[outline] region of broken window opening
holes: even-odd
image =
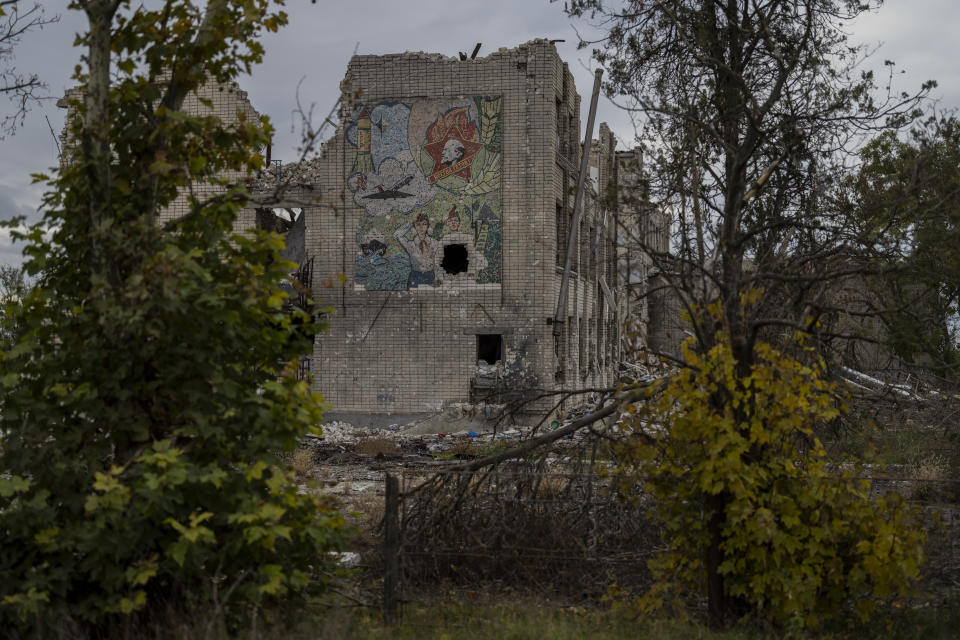
[[[482,362],[488,365],[496,365],[502,358],[502,352],[503,346],[502,335],[498,334],[478,334],[476,337],[477,351],[477,358],[478,364]]]
[[[446,273],[452,275],[467,272],[469,262],[468,253],[465,245],[461,244],[449,244],[443,247],[443,258],[441,262],[441,266]]]
[[[302,208],[258,208],[256,211],[256,228],[280,234],[284,234],[288,233],[299,219],[302,213]]]
[[[566,228],[564,207],[559,201],[556,205],[556,256],[556,265],[561,268],[565,266],[565,252],[566,248],[565,241],[565,232]]]
[[[585,380],[587,373],[587,363],[585,337],[584,328],[585,324],[582,317],[577,317],[578,363],[581,380]]]

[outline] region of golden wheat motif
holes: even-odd
[[[499,153],[495,153],[487,146],[493,141],[501,113],[502,97],[483,100],[481,107],[481,118],[480,122],[481,142],[485,147],[484,162],[482,167],[475,167],[476,176],[468,187],[462,191],[467,195],[481,195],[498,190],[501,166],[501,157]]]
[[[470,195],[479,195],[496,191],[500,186],[499,182],[500,172],[501,158],[499,154],[489,154],[488,151],[487,160],[482,171],[462,193]]]
[[[500,116],[502,98],[498,97],[493,99],[483,100],[481,108],[481,144],[488,145],[493,139]]]

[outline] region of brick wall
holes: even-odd
[[[566,249],[580,147],[579,101],[571,75],[551,44],[540,40],[474,60],[462,61],[434,54],[412,53],[353,57],[343,84],[343,126],[325,146],[313,177],[323,201],[306,210],[306,252],[315,259],[315,297],[334,308],[328,334],[318,339],[314,359],[315,384],[337,411],[412,414],[439,410],[446,404],[479,399],[491,377],[498,377],[512,398],[533,390],[611,383],[616,347],[615,315],[598,296],[598,278],[605,273],[610,287],[617,287],[609,242],[614,228],[594,197],[586,208],[574,268],[561,340],[555,342],[548,319],[553,317],[562,274],[557,264]],[[486,268],[450,276],[439,264],[433,268],[433,282],[411,282],[410,268],[433,240],[439,251],[454,232],[445,222],[458,217],[471,262],[486,262]],[[603,179],[611,178],[613,135],[602,129],[597,164]],[[478,365],[478,354],[498,340],[503,346],[492,366]],[[429,220],[429,239],[408,226],[422,214]],[[322,283],[338,283],[342,273],[346,285],[326,287]],[[490,227],[483,243],[480,225]],[[460,155],[441,156],[446,147]],[[499,246],[491,245],[496,226]],[[543,410],[548,401],[529,407]]]
[[[241,90],[236,83],[230,82],[221,84],[211,80],[202,86],[195,92],[187,95],[182,106],[182,111],[195,115],[213,115],[227,125],[238,124],[242,113],[246,121],[255,122],[259,120],[260,115],[252,106],[245,91]],[[60,137],[61,147],[64,151],[60,163],[69,163],[73,142],[70,137],[68,125],[74,113],[72,103],[83,99],[80,89],[75,87],[68,90],[56,105],[69,110]],[[191,211],[186,190],[182,191],[174,201],[158,215],[158,222],[162,224],[183,216]],[[246,207],[239,213],[233,229],[238,232],[255,227],[255,209]],[[195,184],[192,189],[193,195],[202,200],[223,191],[222,187],[205,184]],[[249,177],[239,172],[228,172],[219,176],[237,182],[244,181]],[[209,106],[200,100],[209,101]]]
[[[617,179],[613,134],[601,124],[590,157],[591,170],[572,265],[567,306],[560,314],[560,337],[552,332],[571,224],[581,152],[580,99],[568,68],[548,41],[538,40],[465,62],[437,54],[410,53],[352,58],[342,84],[341,126],[315,159],[288,166],[282,172],[294,182],[271,207],[303,207],[305,258],[313,260],[313,298],[330,307],[329,332],[317,339],[312,365],[316,387],[339,413],[387,415],[432,413],[454,402],[527,401],[526,410],[540,413],[552,406],[554,398],[537,399],[538,393],[612,384],[619,356],[619,325],[626,310],[616,268],[616,207],[606,208],[607,183]],[[237,122],[239,112],[257,118],[244,91],[235,86],[207,84],[183,106],[190,113],[213,113],[227,123]],[[283,183],[269,170],[252,181],[254,191],[265,197]],[[184,193],[161,216],[161,222],[184,215],[190,210]],[[257,210],[244,208],[235,224],[237,231],[256,227]],[[214,195],[216,187],[201,187],[194,195]]]
[[[241,90],[234,82],[221,84],[210,81],[185,98],[182,110],[193,115],[212,115],[218,118],[226,125],[239,123],[240,113],[251,123],[259,120],[260,115],[252,106],[245,91]],[[182,192],[157,218],[161,224],[185,215],[190,211],[189,201],[186,193]],[[255,227],[254,209],[246,208],[240,211],[234,224],[234,230],[238,232]],[[211,197],[223,191],[223,187],[206,184],[196,184],[192,194],[200,200]],[[240,172],[228,172],[219,177],[238,182],[246,180],[247,176]],[[210,100],[210,106],[204,104],[201,100]]]

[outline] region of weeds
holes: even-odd
[[[373,437],[360,440],[353,448],[354,453],[362,455],[370,455],[375,456],[379,455],[386,456],[394,456],[402,454],[402,450],[398,444],[392,439],[381,437]]]
[[[910,472],[911,481],[910,485],[909,499],[913,500],[926,501],[945,497],[952,492],[948,491],[947,461],[943,455],[932,454],[919,458],[911,465]]]
[[[309,478],[312,474],[314,466],[313,453],[311,449],[307,448],[299,448],[292,455],[291,466],[298,479]]]

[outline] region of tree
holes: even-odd
[[[837,418],[846,408],[837,401],[841,390],[824,378],[823,363],[806,364],[761,342],[756,347],[756,358],[748,378],[739,378],[729,343],[720,336],[713,347],[701,356],[685,344],[683,369],[655,388],[629,422],[633,435],[615,447],[621,464],[615,473],[621,493],[631,495],[639,476],[656,499],[655,513],[662,524],[666,548],[649,563],[656,583],[638,602],[645,613],[664,607],[676,608],[700,583],[714,561],[723,580],[722,616],[757,614],[779,624],[813,628],[843,615],[850,604],[865,621],[881,601],[902,598],[919,575],[925,537],[917,525],[917,513],[895,492],[871,501],[868,481],[853,478],[853,469],[842,474],[830,469],[827,453],[813,431],[815,426]],[[668,425],[667,435],[651,435],[650,425]],[[724,496],[723,510],[709,508],[716,495]]]
[[[27,9],[23,8],[25,3],[20,0],[0,0],[0,93],[9,97],[15,108],[13,113],[4,117],[0,126],[0,133],[7,135],[12,134],[18,124],[22,123],[31,103],[40,99],[39,92],[45,87],[39,78],[35,73],[25,74],[17,71],[13,65],[14,51],[23,35],[46,25],[57,21],[59,17],[47,18],[39,4],[34,4]]]
[[[960,124],[953,116],[928,119],[911,130],[907,137],[885,132],[870,141],[861,154],[862,164],[850,180],[849,187],[851,216],[858,216],[884,249],[881,254],[891,275],[884,283],[882,290],[889,303],[883,315],[892,347],[904,358],[917,361],[926,369],[956,381],[960,359],[960,345],[956,322],[960,307],[960,260],[955,250],[960,232]]]
[[[19,323],[18,341],[0,354],[0,531],[0,620],[11,633],[109,633],[120,624],[129,632],[157,612],[199,609],[207,621],[234,624],[272,603],[296,606],[322,585],[330,550],[343,546],[343,522],[330,505],[297,492],[290,474],[279,467],[277,453],[287,451],[322,418],[320,400],[296,374],[296,358],[309,348],[320,323],[300,310],[287,311],[281,285],[295,266],[281,258],[282,241],[272,234],[232,235],[231,224],[248,197],[243,179],[264,165],[258,150],[269,142],[270,122],[242,119],[235,124],[181,110],[185,97],[206,81],[227,82],[263,57],[257,34],[282,26],[287,18],[268,0],[171,1],[154,10],[119,0],[76,0],[69,8],[85,12],[90,29],[78,39],[86,51],[77,73],[82,97],[70,126],[72,160],[48,181],[44,219],[25,235],[25,270],[37,280],[10,321]],[[166,228],[156,218],[179,192],[187,192],[192,212]]]
[[[811,367],[813,354],[792,343],[796,333],[810,336],[821,352],[848,331],[838,317],[851,311],[850,303],[837,294],[851,283],[877,271],[862,251],[874,240],[835,203],[837,181],[862,137],[879,130],[901,128],[918,115],[918,104],[932,82],[913,95],[888,95],[878,102],[871,73],[857,73],[863,50],[850,46],[842,25],[880,4],[848,0],[667,0],[629,0],[612,7],[598,0],[570,0],[565,7],[572,16],[591,16],[604,33],[595,44],[594,57],[608,69],[607,92],[646,118],[638,137],[646,144],[651,199],[672,213],[675,232],[670,252],[659,251],[637,239],[684,310],[693,339],[688,360],[677,363],[709,377],[707,355],[721,348],[731,366],[729,382],[711,384],[709,394],[673,398],[687,411],[696,410],[685,402],[707,403],[708,410],[721,413],[744,438],[757,422],[771,435],[777,428],[776,418],[754,403],[736,403],[740,394],[750,394],[751,381],[771,366],[763,357],[772,342],[797,361]],[[700,502],[688,502],[689,515],[706,523],[702,561],[711,618],[718,625],[735,614],[737,593],[729,579],[736,494],[723,482],[699,487]],[[763,437],[738,455],[748,469],[773,453]],[[706,433],[700,445],[712,450],[721,435]],[[773,480],[756,491],[766,495],[777,489]],[[676,423],[667,420],[668,438],[676,437]]]
[[[638,137],[646,146],[651,199],[672,213],[675,232],[670,252],[656,251],[637,238],[692,317],[690,326],[700,345],[709,346],[715,333],[712,318],[696,319],[710,300],[719,298],[736,359],[747,367],[755,340],[784,328],[804,331],[834,309],[824,283],[863,272],[855,252],[870,241],[833,202],[834,189],[863,136],[879,130],[902,127],[919,114],[918,103],[933,83],[926,84],[919,94],[876,100],[872,73],[855,73],[863,51],[849,46],[840,25],[875,7],[845,0],[776,1],[765,3],[682,0],[660,3],[633,0],[616,9],[603,9],[600,2],[586,0],[567,3],[572,15],[592,14],[607,33],[593,53],[610,71],[606,89],[625,108],[642,113],[646,119]],[[754,289],[762,292],[758,303],[741,320],[740,294]]]
[[[0,265],[0,318],[5,318],[12,313],[16,313],[16,309],[27,289],[27,285],[22,268],[5,265]],[[4,323],[0,321],[0,344],[7,346],[16,333],[16,327],[9,327]]]

